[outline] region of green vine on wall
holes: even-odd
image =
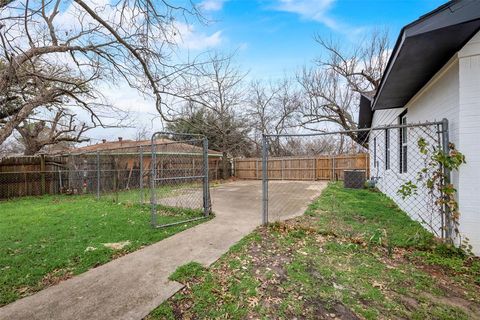
[[[424,155],[424,165],[417,175],[416,181],[408,181],[400,186],[397,192],[404,199],[418,194],[419,185],[424,187],[428,190],[428,194],[434,206],[445,211],[445,219],[444,226],[446,234],[452,236],[445,240],[451,242],[453,237],[459,234],[459,220],[460,214],[456,194],[457,190],[449,180],[449,176],[448,172],[458,170],[461,165],[465,163],[465,157],[462,153],[458,151],[453,143],[448,143],[448,153],[444,152],[440,147],[430,144],[423,138],[418,139],[418,147],[421,154]],[[469,252],[468,244],[465,248]]]

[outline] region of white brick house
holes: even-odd
[[[452,175],[452,180],[457,190],[460,213],[460,231],[463,236],[469,238],[476,254],[480,256],[480,31],[480,1],[459,0],[452,1],[421,17],[402,29],[377,93],[371,101],[364,99],[360,109],[360,127],[364,128],[395,124],[403,122],[414,123],[448,119],[450,140],[465,155],[467,163],[462,166],[459,172]],[[388,153],[392,166],[376,168],[374,162],[370,167],[384,175],[400,170],[400,152]],[[381,182],[379,188],[397,202],[399,206],[413,216],[412,210],[396,193],[394,188],[382,188]],[[376,150],[376,142],[371,134],[369,144],[372,153],[374,148],[379,157],[386,157],[385,150]],[[389,145],[397,148],[400,142],[397,135],[391,135]],[[408,172],[412,173],[418,171],[417,164],[407,160]],[[414,147],[409,145],[408,157]]]

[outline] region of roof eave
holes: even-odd
[[[381,80],[380,85],[372,104],[373,109],[377,110],[403,107],[428,81],[449,60],[452,55],[463,47],[480,28],[480,1],[476,2],[457,0],[445,4],[404,27],[401,31]],[[428,56],[424,61],[419,61],[418,57],[423,54]],[[403,63],[402,69],[398,67],[398,63]],[[432,59],[429,59],[428,54],[432,54]],[[448,33],[456,35],[448,37]],[[436,45],[440,50],[433,49]]]

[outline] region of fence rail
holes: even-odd
[[[364,170],[369,177],[369,157],[368,153],[320,156],[304,157],[294,157],[268,158],[268,178],[274,180],[326,180],[331,181],[344,180],[344,170]],[[262,179],[262,158],[246,158],[244,159],[234,159],[234,177],[241,179]]]

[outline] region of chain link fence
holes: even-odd
[[[440,238],[444,238],[448,223],[445,209],[437,200],[443,196],[433,188],[427,188],[426,181],[442,168],[432,167],[432,162],[438,150],[444,151],[448,142],[448,122],[439,122],[416,124],[402,124],[358,130],[296,135],[265,135],[263,139],[262,161],[255,164],[259,167],[262,181],[263,205],[262,215],[264,224],[289,217],[296,200],[295,195],[300,184],[308,183],[311,190],[321,190],[327,181],[338,181],[348,188],[369,188],[380,191],[390,198],[413,219],[419,222],[427,229]],[[240,164],[240,173],[257,179],[253,170],[245,169],[245,164]],[[279,157],[276,154],[279,150],[288,156]],[[314,198],[321,193],[312,193]]]
[[[5,158],[0,161],[0,200],[29,196],[57,195],[80,196],[90,196],[103,201],[128,204],[140,204],[155,207],[151,213],[167,215],[204,216],[204,213],[210,210],[210,205],[205,202],[206,194],[203,187],[209,183],[204,179],[215,179],[222,176],[221,169],[222,154],[208,149],[208,144],[204,138],[186,139],[177,136],[157,134],[154,140],[138,141],[125,141],[113,145],[104,143],[88,146],[88,151],[73,152],[68,154],[52,156],[47,155]],[[152,214],[152,224],[157,226],[156,220]]]
[[[152,213],[152,225],[156,227],[163,227],[200,219],[209,215],[211,209],[209,183],[209,159],[208,140],[202,136],[157,132],[152,137],[151,154],[151,161],[150,165],[152,175],[150,185]],[[157,218],[159,214],[174,213],[180,209],[187,215],[186,220],[165,225],[158,225]],[[167,137],[175,141],[165,139],[165,143],[156,143],[159,137]]]
[[[71,194],[91,194],[95,196],[99,199],[105,199],[121,203],[146,203],[149,196],[149,182],[151,178],[151,169],[148,164],[148,157],[144,156],[149,150],[148,146],[140,146],[138,147],[128,147],[77,154],[71,154],[66,157],[66,167],[63,172],[64,176],[59,182],[62,187],[62,193]]]

